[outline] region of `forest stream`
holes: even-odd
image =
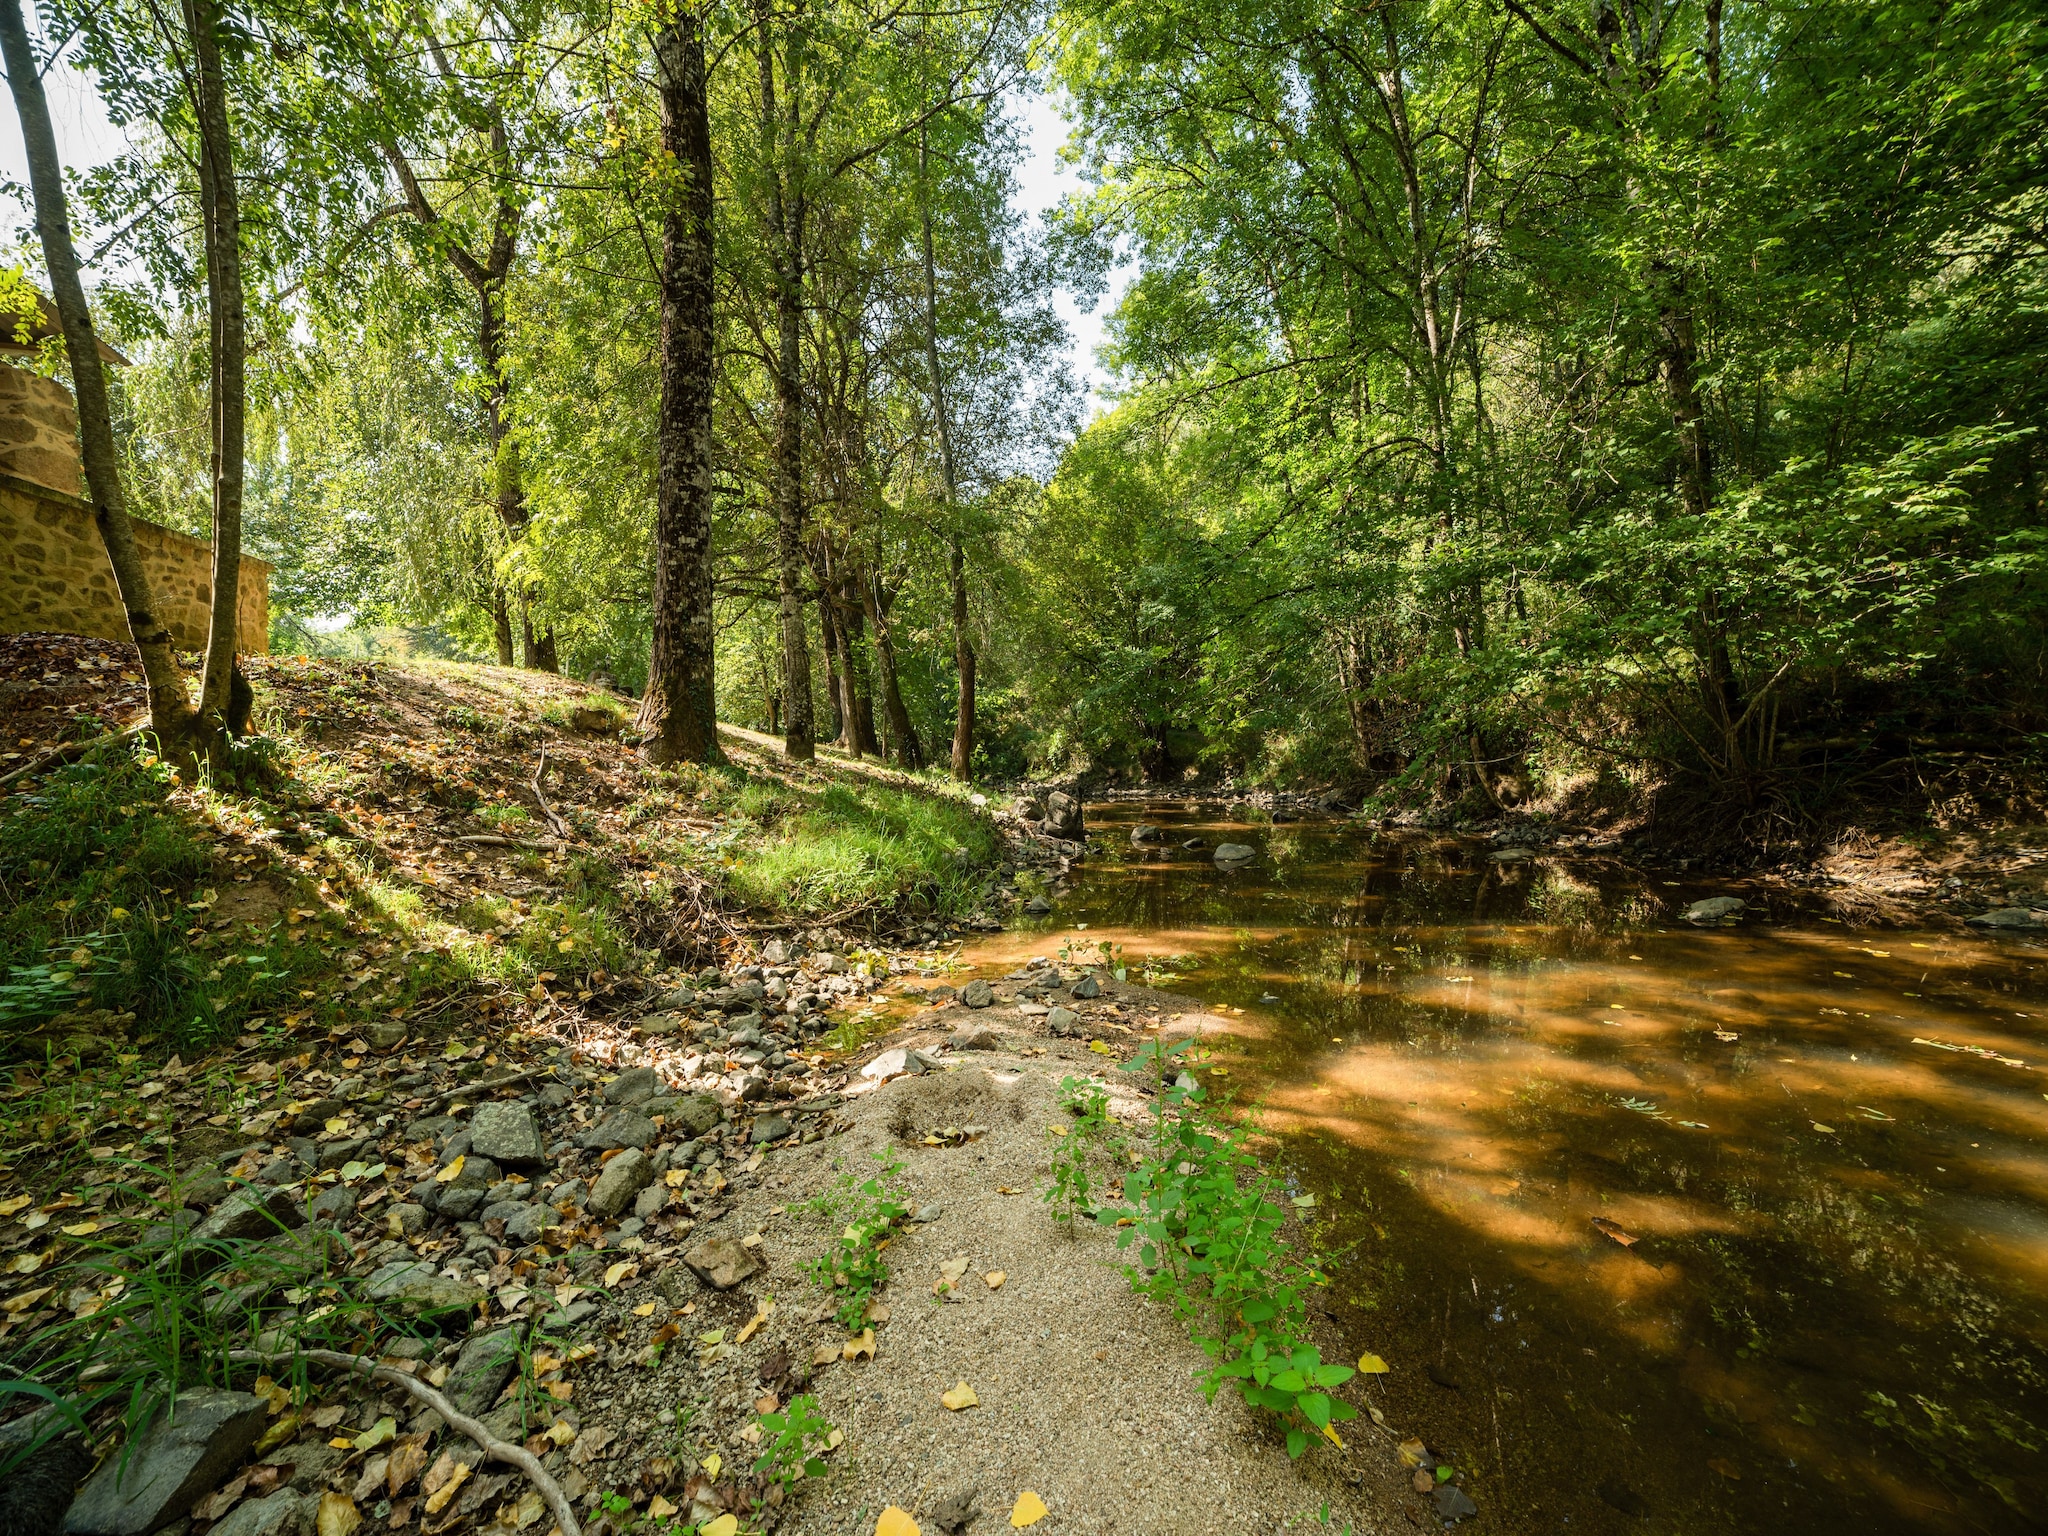
[[[2048,1345],[2047,948],[2026,939],[1857,928],[1740,887],[1692,885],[1595,859],[1497,863],[1477,841],[1325,821],[1253,825],[1212,804],[1159,800],[1090,805],[1090,825],[1110,850],[1079,869],[1051,915],[973,948],[965,959],[984,970],[1034,955],[1117,946],[1129,974],[1198,998],[1233,1027],[1202,1039],[1200,1075],[1282,1143],[1281,1164],[1318,1203],[1309,1238],[1335,1278],[1324,1301],[1350,1355],[1378,1353],[1391,1368],[1369,1388],[1390,1427],[1464,1469],[1490,1530],[1984,1531],[2038,1528],[2048,1515],[2048,1461],[2040,1448]],[[1701,929],[1677,920],[1688,902],[1726,893],[1753,903],[1739,926]],[[1247,868],[1219,870],[1210,850],[1227,840],[1258,850]],[[1139,821],[1164,829],[1164,847],[1130,843]]]

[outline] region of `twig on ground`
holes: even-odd
[[[105,734],[85,741],[66,744],[43,752],[26,764],[0,776],[0,787],[14,780],[59,764],[78,760],[98,748],[116,744],[139,736],[146,729],[146,722],[122,730]]]
[[[520,839],[497,835],[462,835],[447,840],[459,844],[528,849],[544,851],[564,851],[570,845],[566,842],[549,839]]]
[[[422,1102],[424,1108],[432,1108],[465,1096],[479,1096],[553,1074],[557,1070],[553,1067],[542,1067],[519,1072],[490,1081],[463,1085],[436,1095]]]
[[[533,1483],[551,1509],[563,1536],[582,1536],[571,1501],[540,1461],[523,1447],[496,1438],[481,1422],[461,1413],[446,1396],[410,1374],[367,1358],[324,1349],[304,1348],[292,1352],[273,1353],[251,1349],[231,1350],[230,1359],[273,1365],[293,1358],[352,1371],[384,1384],[400,1387],[439,1414],[446,1423],[476,1443],[489,1457],[520,1469]]]
[[[539,762],[530,785],[533,794],[543,814],[558,837],[566,841],[571,837],[571,829],[564,819],[556,813],[546,798],[541,786],[547,765],[547,744],[544,739],[541,744]]]

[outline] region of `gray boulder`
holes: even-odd
[[[296,1195],[283,1188],[272,1190],[242,1189],[229,1196],[193,1229],[169,1260],[188,1278],[204,1274],[230,1259],[243,1245],[303,1226],[308,1218]]]
[[[1062,791],[1054,791],[1046,797],[1046,812],[1043,827],[1046,836],[1069,841],[1084,841],[1086,836],[1085,822],[1081,803],[1077,798]]]
[[[314,1529],[314,1515],[318,1502],[317,1497],[308,1497],[287,1486],[261,1499],[245,1499],[210,1529],[209,1536],[300,1536]]]
[[[269,1414],[264,1401],[250,1394],[200,1386],[181,1393],[136,1444],[107,1459],[71,1505],[63,1520],[66,1536],[143,1536],[182,1517],[241,1462],[263,1431]]]
[[[684,1262],[706,1284],[717,1290],[726,1290],[759,1272],[762,1266],[755,1254],[739,1242],[729,1238],[711,1238],[684,1253]]]
[[[545,1162],[545,1148],[540,1128],[531,1106],[518,1102],[495,1102],[478,1106],[471,1118],[471,1146],[474,1154],[501,1164],[536,1165]]]
[[[754,1145],[763,1145],[784,1139],[793,1133],[795,1127],[786,1118],[778,1114],[770,1113],[758,1116],[754,1122],[750,1138]]]
[[[2048,913],[2017,907],[1990,910],[1965,919],[1971,925],[1990,929],[2027,930],[2048,927]]]
[[[1102,987],[1096,974],[1085,974],[1074,983],[1069,990],[1073,998],[1085,1000],[1101,997]]]
[[[1080,1016],[1074,1011],[1063,1006],[1054,1006],[1047,1015],[1048,1032],[1057,1037],[1065,1037],[1080,1033]]]
[[[522,1206],[505,1220],[505,1237],[508,1242],[527,1247],[541,1240],[549,1228],[557,1224],[556,1214],[547,1207],[535,1203]]]
[[[680,1130],[693,1138],[703,1136],[723,1122],[723,1104],[714,1094],[698,1093],[679,1098],[664,1118],[670,1130]]]
[[[650,1118],[631,1108],[622,1107],[615,1110],[596,1126],[575,1138],[577,1145],[586,1150],[609,1150],[627,1148],[644,1148],[658,1139],[659,1131]]]
[[[989,1051],[1001,1049],[1001,1038],[995,1029],[984,1025],[972,1025],[955,1032],[949,1043],[955,1050]]]
[[[357,1193],[347,1185],[337,1184],[323,1191],[308,1205],[308,1216],[311,1221],[342,1223],[353,1213],[357,1203]]]
[[[965,1006],[971,1009],[979,1009],[991,1006],[994,1000],[994,995],[990,984],[986,981],[978,978],[968,982],[960,991],[959,1000]]]
[[[606,1164],[591,1191],[587,1201],[587,1210],[602,1221],[614,1219],[654,1177],[651,1163],[645,1154],[636,1149],[626,1151]]]
[[[465,1342],[442,1389],[458,1409],[473,1417],[491,1406],[517,1367],[520,1342],[518,1329],[507,1328],[487,1332],[472,1337]]]
[[[1024,903],[1023,910],[1029,915],[1048,915],[1052,910],[1052,905],[1044,896],[1033,896]]]
[[[1746,908],[1746,903],[1740,898],[1723,896],[1697,901],[1688,906],[1681,915],[1684,921],[1697,924],[1715,924],[1737,918]]]
[[[1142,822],[1134,826],[1130,834],[1130,841],[1135,845],[1162,844],[1166,843],[1166,835],[1162,829],[1155,825]]]
[[[625,1071],[605,1086],[603,1096],[607,1103],[631,1105],[655,1096],[661,1091],[661,1083],[654,1069],[643,1067]]]
[[[1237,866],[1250,862],[1256,858],[1256,850],[1246,845],[1231,843],[1222,843],[1217,846],[1212,856],[1215,864],[1221,867]]]

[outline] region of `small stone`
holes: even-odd
[[[1497,849],[1490,853],[1489,858],[1494,861],[1505,864],[1529,862],[1535,858],[1534,849],[1518,846],[1511,846]]]
[[[474,1218],[485,1204],[486,1197],[483,1188],[444,1187],[435,1207],[436,1213],[447,1220],[459,1222]]]
[[[545,1148],[540,1128],[532,1108],[521,1102],[494,1102],[478,1106],[470,1119],[471,1147],[476,1156],[503,1164],[536,1165],[545,1162]]]
[[[337,1184],[325,1190],[312,1201],[308,1208],[308,1218],[313,1221],[329,1221],[339,1224],[353,1213],[357,1203],[357,1193],[347,1185]]]
[[[1166,840],[1164,832],[1156,825],[1145,823],[1139,823],[1131,830],[1130,841],[1135,845],[1158,844]]]
[[[311,1514],[318,1501],[307,1497],[288,1486],[259,1499],[245,1499],[210,1529],[209,1536],[301,1536],[312,1528]]]
[[[556,1224],[555,1213],[539,1204],[524,1204],[505,1219],[505,1238],[508,1243],[527,1246],[540,1241],[549,1228]]]
[[[388,1208],[386,1214],[388,1230],[395,1236],[408,1239],[420,1236],[426,1229],[430,1214],[424,1206],[410,1202],[401,1202]]]
[[[1231,843],[1223,843],[1218,845],[1213,854],[1213,861],[1219,866],[1232,866],[1250,862],[1256,857],[1256,850],[1246,845]]]
[[[1739,898],[1725,896],[1706,899],[1690,904],[1681,915],[1684,921],[1699,924],[1717,923],[1735,918],[1746,909],[1746,902]]]
[[[729,1289],[759,1272],[762,1266],[752,1251],[731,1238],[711,1238],[684,1253],[684,1262],[705,1283],[718,1290]]]
[[[780,939],[769,941],[762,951],[763,963],[770,965],[782,965],[787,963],[789,957],[787,945]]]
[[[678,1099],[664,1118],[669,1128],[682,1130],[692,1137],[701,1137],[717,1127],[723,1120],[723,1106],[716,1096],[706,1093],[697,1093]]]
[[[587,1150],[607,1150],[627,1148],[644,1148],[658,1140],[659,1131],[650,1118],[631,1108],[623,1107],[615,1110],[595,1127],[575,1138],[577,1145]]]
[[[482,1222],[503,1221],[508,1222],[527,1209],[527,1203],[523,1201],[499,1201],[486,1203],[482,1208],[479,1218]]]
[[[621,1074],[604,1087],[603,1096],[607,1103],[632,1105],[654,1096],[662,1090],[660,1080],[652,1068],[643,1067],[630,1070]]]
[[[1044,896],[1033,896],[1024,903],[1023,911],[1033,916],[1049,914],[1052,910],[1052,905]]]
[[[1001,1049],[1001,1038],[994,1028],[983,1025],[976,1025],[959,1030],[953,1034],[950,1043],[954,1049],[964,1051],[988,1051]]]
[[[960,991],[959,1000],[966,1007],[972,1009],[981,1009],[991,1006],[994,1000],[993,989],[987,981],[978,978],[968,982]]]
[[[750,1140],[755,1145],[765,1145],[785,1138],[794,1132],[794,1126],[780,1114],[769,1113],[758,1116],[754,1122]]]
[[[144,1536],[181,1517],[238,1465],[262,1432],[269,1416],[265,1401],[250,1394],[200,1386],[179,1394],[172,1412],[160,1415],[137,1447],[105,1460],[66,1512],[63,1529],[70,1536]]]
[[[673,1013],[657,1013],[644,1016],[638,1020],[636,1026],[641,1034],[654,1038],[666,1038],[679,1034],[683,1027],[683,1020]]]
[[[380,1051],[387,1051],[395,1048],[403,1042],[408,1034],[405,1024],[395,1020],[376,1020],[363,1025],[359,1032],[367,1044]]]
[[[355,1159],[367,1148],[374,1148],[374,1143],[369,1137],[337,1141],[322,1145],[317,1152],[316,1167],[321,1170],[339,1169]]]
[[[1436,1487],[1434,1496],[1439,1516],[1446,1520],[1455,1521],[1478,1515],[1478,1507],[1463,1490],[1450,1483],[1442,1483]]]
[[[884,1081],[907,1072],[922,1072],[923,1062],[915,1059],[913,1053],[904,1048],[896,1048],[879,1054],[860,1069],[861,1077],[880,1081]]]
[[[1101,997],[1103,988],[1097,976],[1091,973],[1083,976],[1073,984],[1070,990],[1070,996],[1076,999],[1087,1000]]]
[[[643,1221],[656,1215],[667,1204],[668,1192],[662,1185],[655,1184],[641,1190],[634,1200],[633,1215]]]
[[[517,1367],[520,1342],[519,1331],[513,1327],[475,1335],[465,1342],[441,1390],[463,1414],[474,1416],[492,1405]]]
[[[617,1216],[654,1177],[650,1161],[643,1152],[636,1149],[626,1151],[606,1164],[588,1198],[587,1208],[592,1215],[602,1220],[610,1220]]]
[[[1080,1015],[1073,1010],[1062,1006],[1054,1006],[1047,1015],[1047,1024],[1049,1032],[1056,1037],[1068,1037],[1080,1033]]]

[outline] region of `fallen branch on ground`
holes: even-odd
[[[146,722],[122,730],[105,734],[85,741],[67,744],[43,752],[26,764],[0,776],[0,786],[55,765],[79,760],[98,748],[116,744],[138,737],[146,728]]]
[[[566,841],[571,837],[570,827],[563,818],[556,813],[546,798],[541,787],[547,764],[547,742],[542,740],[539,761],[530,786],[533,794],[543,814],[558,837]]]
[[[465,835],[448,839],[453,843],[471,845],[517,848],[544,851],[564,851],[570,846],[566,842],[549,839],[519,839],[496,835]]]
[[[570,1499],[537,1458],[521,1446],[497,1439],[481,1422],[461,1413],[445,1395],[408,1373],[368,1358],[329,1350],[308,1348],[277,1354],[251,1349],[230,1350],[229,1359],[271,1365],[294,1359],[349,1370],[383,1384],[398,1386],[438,1413],[448,1425],[476,1443],[488,1457],[516,1467],[529,1478],[550,1507],[563,1536],[582,1536]]]
[[[515,1086],[534,1079],[553,1075],[555,1067],[543,1067],[523,1071],[486,1082],[464,1085],[437,1095],[424,1101],[424,1107],[430,1108],[467,1096],[481,1096],[506,1087]]]

